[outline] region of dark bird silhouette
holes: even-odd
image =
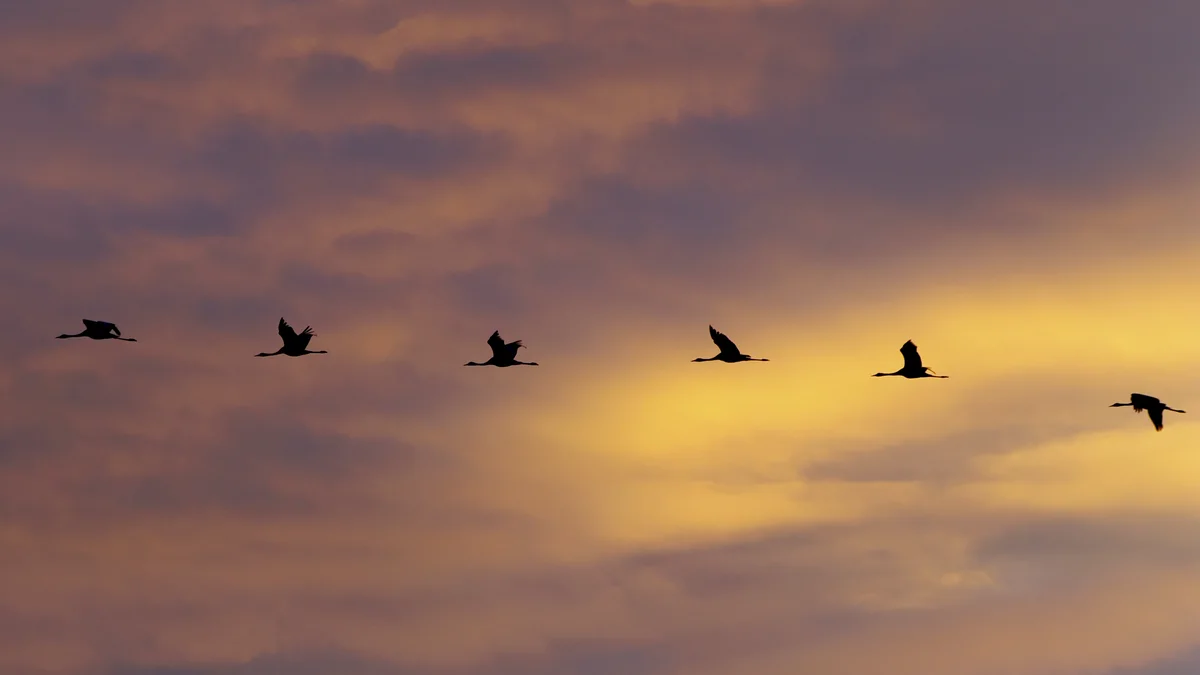
[[[121,332],[115,324],[108,322],[83,319],[82,321],[85,326],[85,330],[77,334],[61,334],[55,339],[60,339],[86,337],[95,340],[113,339],[132,342],[138,341],[132,338],[121,337]]]
[[[1142,394],[1132,393],[1130,403],[1114,403],[1110,407],[1132,406],[1136,414],[1145,409],[1157,431],[1163,430],[1163,411],[1168,410],[1179,413],[1185,413],[1186,411],[1174,409],[1164,404],[1157,398]]]
[[[520,339],[510,343],[504,342],[497,330],[488,338],[487,343],[493,352],[492,357],[483,363],[477,363],[472,361],[463,365],[468,366],[489,366],[505,367],[517,365],[539,366],[537,362],[522,362],[515,359],[519,349],[524,347]]]
[[[283,346],[274,353],[260,353],[254,356],[259,357],[267,357],[281,354],[296,357],[308,354],[324,354],[329,352],[324,350],[312,351],[307,349],[309,343],[314,334],[309,325],[299,334],[281,317],[278,326],[278,332],[283,341]]]
[[[745,361],[761,361],[765,362],[770,360],[764,358],[758,359],[752,358],[748,355],[742,354],[737,346],[724,334],[716,330],[710,324],[709,329],[710,337],[720,350],[719,354],[710,358],[699,358],[693,359],[693,362],[702,362],[719,360],[728,363],[733,363]]]
[[[949,377],[937,375],[930,368],[923,366],[917,347],[910,339],[899,349],[904,359],[904,364],[901,369],[891,373],[876,373],[872,377],[895,376],[901,376],[909,379],[924,378],[936,378],[945,379]]]

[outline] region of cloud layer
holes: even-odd
[[[1186,375],[1200,365],[1187,299],[1197,294],[1200,146],[1190,128],[1200,112],[1200,5],[1182,0],[1045,1],[609,0],[214,0],[201,5],[143,0],[48,0],[0,4],[0,296],[7,310],[0,392],[0,671],[17,675],[665,675],[839,673],[858,675],[1178,675],[1200,669],[1198,425],[1176,414],[1157,435],[1144,417],[1104,407],[1139,390],[1189,410],[1200,392]],[[465,369],[494,330],[525,342],[539,369]],[[278,317],[313,327],[326,357],[251,359],[276,347]],[[872,380],[868,374],[898,367],[906,338],[947,381]],[[87,318],[115,321],[137,344],[52,340]],[[690,364],[713,353],[709,323],[770,364]]]

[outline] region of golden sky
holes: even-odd
[[[1106,406],[1139,391],[1200,414],[1200,275],[1200,4],[1190,0],[239,0],[40,0],[0,3],[0,288],[7,324],[0,341],[0,673],[25,675],[1192,675],[1200,671],[1200,419],[1169,413],[1162,434],[1142,415]],[[251,359],[278,347],[277,318],[314,328],[323,357]],[[541,367],[476,370],[495,329]],[[114,321],[138,343],[52,340],[85,318]],[[899,346],[911,338],[943,380],[871,379],[901,366]],[[689,363],[714,354],[709,323],[768,364]]]

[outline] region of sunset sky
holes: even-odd
[[[1196,675],[1200,668],[1200,1],[1178,0],[0,0],[0,351],[0,672],[4,675]],[[318,357],[253,359],[279,347],[278,318],[315,329]],[[1137,391],[1185,410],[1157,434],[1145,415],[1107,407]],[[496,329],[539,368],[462,368],[491,356],[485,339]],[[898,367],[908,338],[945,381],[869,377]],[[709,323],[766,363],[690,363],[715,354]],[[138,343],[52,339],[82,329],[81,318],[112,321]]]

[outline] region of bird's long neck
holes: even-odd
[[[261,353],[254,355],[257,357],[267,357],[272,356],[279,355],[283,352],[284,348],[282,347],[274,353]]]
[[[62,334],[56,337],[58,339],[77,338],[81,337],[85,337],[86,331],[76,334]]]
[[[693,362],[703,362],[714,361],[719,359],[719,355],[709,358],[699,357],[693,360]]]
[[[897,372],[885,373],[880,372],[873,375],[873,377],[898,376],[902,375],[901,371],[895,371]]]
[[[1133,406],[1134,404],[1130,402],[1131,403],[1115,403],[1110,406],[1111,407]]]
[[[1185,413],[1186,411],[1174,409],[1168,406],[1164,406],[1164,410],[1167,410],[1179,413]]]

